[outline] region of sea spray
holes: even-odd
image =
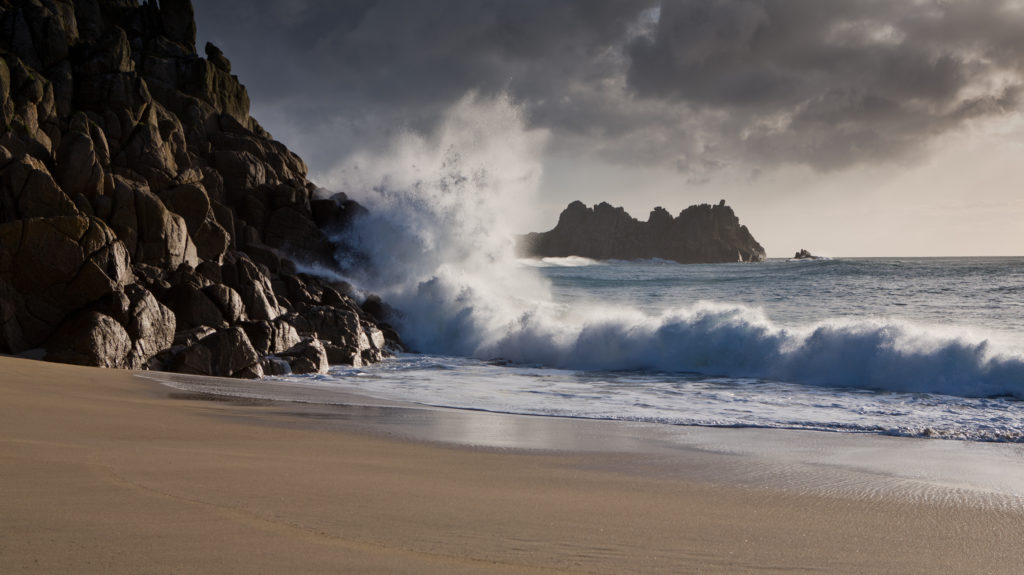
[[[586,319],[569,330],[562,324],[526,320],[492,346],[481,348],[482,356],[504,357],[510,361],[576,370],[699,373],[711,376],[764,379],[822,386],[922,393],[936,393],[969,397],[1013,396],[1024,400],[1024,357],[1010,350],[993,351],[989,342],[940,334],[901,320],[825,320],[809,326],[783,328],[769,321],[760,309],[702,302],[687,308],[677,308],[655,317],[625,310],[590,309],[581,314]]]
[[[320,180],[368,205],[369,213],[355,221],[344,244],[356,246],[369,264],[351,267],[352,280],[363,288],[383,295],[400,313],[395,319],[402,336],[418,352],[564,369],[680,373],[780,381],[797,384],[980,397],[1003,395],[1024,398],[1024,358],[1018,350],[996,349],[984,338],[937,331],[908,321],[891,319],[819,319],[809,323],[777,325],[759,308],[731,302],[713,304],[698,300],[653,311],[581,296],[568,301],[553,299],[549,283],[541,273],[545,267],[593,267],[595,261],[562,259],[524,266],[514,255],[513,233],[522,230],[536,203],[545,133],[525,128],[520,112],[507,98],[483,99],[469,94],[446,114],[440,130],[430,137],[404,133],[385,156],[358,154]],[[794,273],[826,273],[836,265],[795,269]]]
[[[368,214],[358,219],[346,233],[345,244],[355,245],[370,264],[351,268],[351,279],[364,288],[380,293],[401,313],[395,320],[407,344],[420,351],[472,356],[489,343],[503,336],[520,315],[550,304],[545,283],[538,274],[523,274],[515,262],[513,237],[536,217],[537,189],[542,170],[540,158],[547,136],[545,131],[526,129],[519,109],[505,96],[486,100],[470,93],[448,111],[438,132],[430,137],[405,132],[386,155],[356,154],[321,179],[333,190],[346,192],[370,208]]]

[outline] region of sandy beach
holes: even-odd
[[[171,389],[127,371],[84,368],[0,357],[0,564],[4,573],[197,573],[201,572],[476,573],[763,573],[788,572],[855,573],[1019,573],[1024,568],[1023,515],[1018,506],[989,506],[938,498],[917,500],[886,491],[883,480],[872,495],[803,491],[771,485],[742,485],[729,479],[736,457],[687,451],[632,453],[625,449],[538,450],[449,444],[417,438],[415,416],[381,428],[366,425],[405,408],[366,408],[349,412],[257,401],[224,401]],[[458,421],[458,415],[437,410],[429,419]],[[557,425],[586,430],[588,422],[561,421]],[[496,415],[476,414],[485,421],[499,421]]]

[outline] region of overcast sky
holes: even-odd
[[[628,0],[352,0],[222,0],[195,2],[200,43],[210,40],[223,49],[253,100],[252,114],[272,133],[307,160],[315,182],[357,154],[385,154],[396,135],[413,132],[428,138],[440,130],[450,109],[472,92],[479,101],[506,95],[521,111],[525,128],[545,133],[541,189],[529,230],[549,229],[569,200],[618,204],[642,220],[656,204],[676,213],[690,204],[726,199],[772,257],[786,256],[800,248],[832,256],[1024,255],[1024,125],[1020,112],[1024,94],[1024,2],[753,0],[636,1]]]

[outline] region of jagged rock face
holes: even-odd
[[[578,201],[573,202],[563,211],[555,228],[547,232],[527,234],[520,239],[519,250],[523,255],[535,257],[555,257],[580,256],[595,259],[616,259],[629,260],[659,258],[684,263],[715,263],[764,261],[765,250],[739,221],[732,209],[723,202],[716,205],[703,204],[687,208],[674,218],[660,206],[652,211],[647,222],[641,222],[633,218],[622,209],[603,203],[590,208]]]
[[[297,374],[326,373],[329,365],[329,360],[323,343],[316,338],[306,338],[294,346],[279,354],[280,358],[288,362],[291,373]]]
[[[133,279],[127,252],[110,228],[95,217],[68,216],[17,220],[0,225],[0,293],[4,293],[3,304],[4,325],[0,338],[0,352],[17,353],[44,343],[71,312],[84,308],[110,293],[120,289]]]
[[[132,369],[140,369],[162,350],[172,345],[177,325],[177,319],[172,310],[157,300],[153,294],[139,284],[132,284],[125,287],[123,292],[114,292],[102,300],[95,308],[115,319],[123,326],[131,340],[131,348],[123,366]]]
[[[242,253],[235,262],[225,264],[221,270],[226,284],[234,289],[239,293],[250,318],[261,320],[273,320],[285,312],[278,302],[270,280],[261,268]]]
[[[44,163],[31,156],[23,154],[15,159],[9,159],[0,169],[0,222],[8,222],[20,219],[54,216],[78,216],[80,212],[71,199],[57,184]]]
[[[106,171],[110,166],[110,157],[109,150],[103,131],[82,112],[78,112],[72,117],[68,132],[64,134],[57,155],[57,179],[65,193],[72,197],[80,194],[90,198],[109,192],[107,185]]]
[[[282,317],[274,321],[258,320],[244,322],[240,324],[247,334],[254,347],[261,355],[272,355],[281,353],[299,343],[301,339],[296,328]]]
[[[8,0],[0,3],[0,353],[19,353],[41,345],[50,360],[110,367],[175,369],[200,374],[255,377],[269,371],[325,371],[328,360],[361,365],[401,348],[396,332],[353,302],[348,288],[296,273],[296,261],[332,267],[334,247],[321,228],[344,228],[363,208],[342,195],[314,200],[305,162],[271,137],[249,114],[249,98],[223,51],[209,43],[202,58],[195,49],[196,31],[191,0],[138,3],[134,0]]]
[[[194,266],[199,264],[196,248],[188,232],[186,223],[181,216],[167,209],[159,197],[149,191],[144,184],[134,186],[119,177],[109,220],[119,234],[126,239],[126,243],[131,250],[134,262],[172,269],[184,263]]]
[[[128,357],[132,349],[132,342],[129,335],[122,325],[110,316],[89,310],[84,310],[77,313],[63,323],[51,340],[46,359],[50,361],[104,367],[127,367]]]
[[[180,351],[175,357],[175,371],[201,375],[219,375],[249,377],[258,377],[262,375],[262,369],[259,364],[260,356],[253,347],[244,330],[238,326],[217,331],[200,339],[195,343]]]

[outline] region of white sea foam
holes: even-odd
[[[476,355],[578,370],[630,370],[676,372],[691,372],[732,377],[750,377],[817,385],[980,397],[1008,395],[1024,399],[1024,360],[1019,353],[994,351],[988,341],[943,335],[908,323],[891,320],[823,322],[803,328],[783,328],[773,325],[761,311],[745,307],[699,304],[690,308],[674,310],[657,317],[626,311],[588,310],[581,322],[559,321],[543,314],[527,315],[491,346],[478,348]]]
[[[431,139],[408,133],[397,139],[393,150],[383,156],[356,155],[322,178],[332,189],[344,191],[370,207],[370,214],[357,221],[351,233],[372,265],[352,270],[352,281],[381,294],[403,314],[397,322],[405,339],[417,350],[472,356],[481,346],[493,343],[524,311],[549,304],[547,284],[538,274],[524,273],[514,254],[514,236],[531,218],[541,172],[540,155],[547,137],[544,131],[526,129],[519,110],[505,97],[486,101],[469,94],[446,114],[442,128]]]
[[[402,314],[395,320],[403,337],[416,351],[576,370],[633,370],[698,373],[739,378],[761,378],[801,384],[980,397],[1006,395],[1024,399],[1024,356],[1017,350],[997,348],[984,337],[950,334],[894,319],[817,321],[807,325],[775,325],[761,310],[746,305],[701,303],[674,307],[652,315],[627,306],[581,301],[555,303],[547,280],[514,256],[513,236],[530,217],[541,172],[540,155],[547,135],[525,127],[518,109],[505,98],[486,100],[470,95],[449,111],[438,134],[430,139],[408,133],[399,138],[391,152],[382,156],[361,155],[350,159],[321,180],[368,205],[371,214],[357,221],[351,234],[372,265],[352,269],[352,280],[363,288],[382,294]],[[594,265],[584,258],[544,258],[543,266]]]
[[[519,264],[530,267],[584,267],[598,265],[606,265],[605,262],[579,256],[570,256],[566,257],[525,258],[517,260]]]
[[[682,265],[675,261],[662,258],[646,258],[648,259],[629,260],[611,259],[605,261],[608,263],[628,263],[637,264],[660,265]]]

